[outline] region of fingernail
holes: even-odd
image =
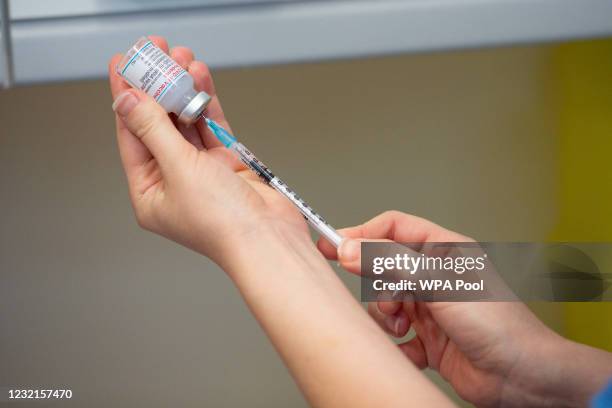
[[[385,317],[385,323],[388,329],[395,334],[398,334],[399,330],[399,320],[400,319],[395,316],[389,316]]]
[[[401,313],[398,317],[396,323],[396,333],[399,337],[400,336],[403,334],[399,331],[403,330],[403,327],[406,323],[408,318],[407,317],[404,313]]]
[[[112,105],[112,109],[120,116],[127,116],[139,102],[139,100],[129,89],[120,94],[115,100]]]
[[[361,247],[361,245],[359,241],[349,239],[345,239],[342,243],[339,249],[339,255],[342,261],[349,262],[359,259]]]
[[[396,336],[401,336],[401,331],[407,319],[407,318],[402,312],[398,315],[388,316],[385,319],[385,324],[387,325],[388,329],[392,331]]]
[[[395,334],[399,336],[400,334],[401,322],[401,318],[398,317],[396,320],[394,330]]]

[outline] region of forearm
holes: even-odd
[[[371,406],[408,405],[410,401],[415,406],[449,406],[449,402],[400,352],[396,347],[371,320],[310,242],[280,229],[270,228],[253,239],[242,244],[222,265],[233,279],[253,313],[265,330],[310,403],[317,406]]]

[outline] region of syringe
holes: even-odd
[[[235,137],[226,130],[211,119],[204,117],[207,126],[224,145],[235,153],[240,159],[246,165],[259,176],[262,180],[288,199],[291,203],[297,207],[304,217],[318,233],[324,237],[337,248],[342,240],[342,238],[335,229],[331,226],[280,179],[277,177],[241,143],[237,141]]]

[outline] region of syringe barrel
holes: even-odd
[[[197,92],[194,88],[194,81],[190,74],[145,36],[141,37],[125,54],[115,69],[132,87],[142,90],[155,99],[166,111],[175,113],[181,122],[189,125],[198,120],[211,100],[210,96],[204,92]]]
[[[242,161],[266,183],[270,183],[275,177],[274,175],[265,164],[255,157],[255,155],[248,150],[243,144],[238,142],[234,142],[230,147],[230,149],[236,152],[241,161]]]
[[[274,189],[283,195],[292,202],[293,205],[297,207],[304,217],[317,232],[337,248],[341,244],[342,238],[335,229],[331,226],[300,197],[281,180],[277,177],[274,177],[269,183]]]

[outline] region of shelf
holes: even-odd
[[[42,2],[38,0],[13,0],[11,4],[11,15],[13,21],[19,21],[37,19],[94,16],[111,14],[132,13],[150,11],[156,11],[171,10],[201,7],[237,5],[260,3],[299,1],[297,0],[175,0],[169,1],[163,0],[56,0],[49,2]]]
[[[214,68],[273,64],[487,46],[554,41],[612,35],[612,0],[439,0],[371,1],[330,0],[326,1],[250,2],[239,4],[189,7],[178,9],[122,12],[63,17],[14,19],[12,23],[13,55],[16,82],[21,84],[46,81],[59,81],[106,76],[106,63],[112,54],[126,50],[141,34],[160,34],[166,36],[172,44],[179,44],[191,46],[197,55]]]

